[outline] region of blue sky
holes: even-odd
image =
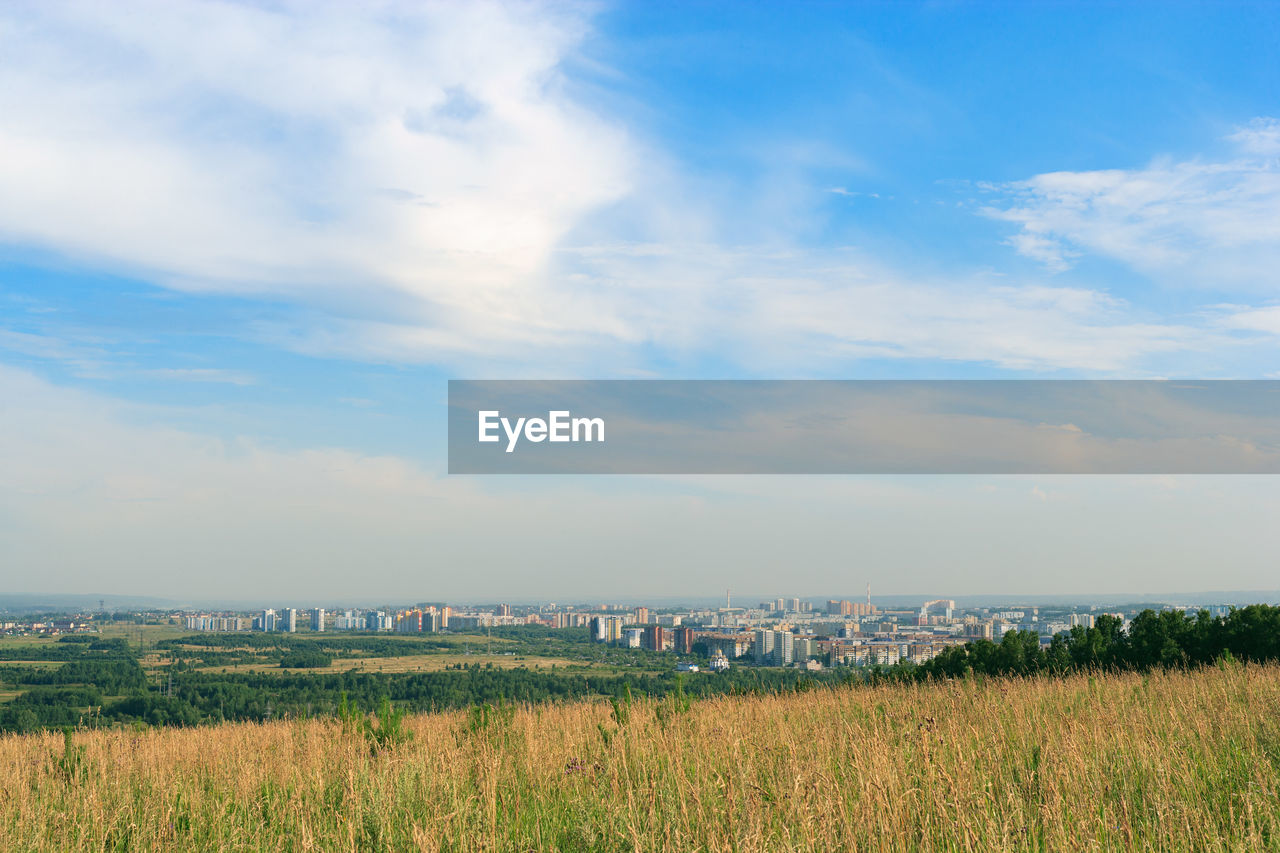
[[[702,539],[732,540],[743,500],[764,518],[815,518],[833,501],[855,516],[864,502],[903,501],[902,525],[964,531],[973,489],[1009,498],[986,513],[1010,526],[1053,491],[1021,480],[932,485],[860,480],[838,499],[795,481],[750,489],[700,481],[529,484],[444,478],[444,380],[519,377],[1276,377],[1280,347],[1280,21],[1269,4],[376,4],[136,3],[117,10],[76,3],[10,4],[0,18],[0,384],[6,403],[0,411],[0,557],[42,571],[26,587],[75,591],[117,566],[109,591],[231,594],[172,580],[175,563],[233,561],[250,577],[271,564],[283,590],[316,572],[319,587],[345,593],[342,571],[378,553],[377,592],[408,595],[421,586],[413,554],[438,550],[528,597],[541,588],[510,568],[525,553],[552,550],[558,527],[520,527],[535,501],[600,528],[599,548],[550,573],[552,591],[648,592],[630,580],[590,585],[594,565],[628,529],[590,521],[601,494],[659,530],[693,500],[707,524],[670,533],[687,548],[640,553],[684,579]],[[1202,518],[1208,501],[1234,506],[1235,586],[1263,585],[1257,486],[1190,481],[1159,490],[1169,518]],[[1009,551],[966,558],[976,574],[955,579],[930,556],[901,548],[902,532],[865,533],[909,590],[995,591],[1022,562]],[[1169,589],[1198,589],[1208,534],[1194,525],[1159,558],[1179,568]],[[523,528],[501,554],[470,558],[466,542],[481,516]],[[754,546],[729,549],[734,574],[765,592],[775,568]],[[1102,566],[1090,583],[1117,585],[1110,534],[1060,560]],[[794,559],[815,566],[831,559],[843,533],[807,529]],[[1078,511],[1102,524],[1114,497],[1080,494]],[[833,578],[813,568],[796,594],[839,592]],[[1057,574],[1022,576],[1024,592],[1059,591]],[[233,543],[193,559],[211,524]],[[1133,519],[1114,536],[1136,547],[1152,530]],[[442,595],[470,594],[440,565]],[[719,590],[729,570],[717,566],[701,585]],[[457,518],[427,522],[439,502]],[[246,491],[265,496],[251,512],[240,498]]]

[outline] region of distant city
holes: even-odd
[[[46,635],[95,632],[104,619],[166,624],[195,633],[273,632],[290,633],[354,632],[406,634],[472,633],[505,626],[541,626],[550,630],[586,629],[587,639],[603,645],[677,655],[677,669],[723,671],[733,666],[795,667],[813,670],[834,666],[889,666],[902,662],[924,663],[950,647],[981,639],[998,641],[1009,631],[1032,632],[1047,646],[1055,635],[1093,627],[1098,616],[1110,613],[1125,624],[1150,603],[1121,607],[1089,604],[959,608],[953,599],[926,600],[914,607],[876,605],[869,590],[864,598],[816,600],[793,597],[736,605],[727,591],[722,607],[656,607],[613,604],[573,604],[453,606],[437,601],[400,608],[266,608],[250,611],[144,610],[108,613],[102,605],[93,612],[0,621],[0,633]],[[1233,608],[1227,604],[1164,605],[1162,609],[1222,616]]]

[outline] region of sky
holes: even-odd
[[[1280,15],[1267,3],[242,3],[179,2],[0,4],[0,588],[6,592],[137,594],[196,600],[598,600],[689,595],[832,596],[875,590],[924,596],[1274,589],[1280,497],[1273,477],[459,477],[446,474],[445,399],[447,379],[804,378],[1280,378]]]

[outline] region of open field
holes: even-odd
[[[455,665],[490,665],[505,669],[523,668],[534,669],[549,669],[553,666],[569,671],[596,674],[614,674],[627,670],[616,666],[587,664],[569,659],[516,655],[504,655],[429,653],[427,654],[380,657],[337,658],[327,667],[283,668],[274,663],[254,663],[204,666],[197,669],[212,672],[270,672],[331,673],[348,671],[394,673],[441,671]],[[153,660],[142,659],[143,667],[159,667],[164,661],[158,657]]]
[[[36,635],[0,635],[0,648],[29,647],[33,647],[44,646],[56,643],[59,638],[55,637]]]
[[[618,713],[602,702],[520,708],[512,716],[447,713],[408,718],[412,741],[373,752],[363,736],[329,719],[186,729],[77,733],[70,754],[57,734],[0,738],[0,831],[12,850],[182,849],[267,850],[512,850],[1155,849],[1259,850],[1280,845],[1280,666],[1230,666],[1198,671],[823,689],[786,695],[719,697],[683,707],[678,700],[644,700]]]
[[[100,628],[100,636],[104,639],[122,638],[128,641],[132,646],[143,644],[150,646],[162,640],[174,639],[192,633],[179,626],[170,624],[147,624],[141,625],[125,622],[119,623],[104,623]]]

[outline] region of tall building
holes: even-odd
[[[593,616],[589,624],[589,635],[593,641],[605,643],[617,642],[621,639],[624,619],[618,616]]]
[[[1091,614],[1077,614],[1073,613],[1068,616],[1068,627],[1074,627],[1078,626],[1086,628],[1091,628],[1095,627],[1095,617]]]
[[[283,610],[283,617],[281,630],[292,633],[297,631],[297,610],[294,608],[287,608]]]
[[[345,610],[343,614],[335,617],[333,621],[335,630],[353,631],[360,630],[365,626],[365,619],[352,610]]]
[[[644,626],[648,624],[650,620],[650,610],[646,607],[637,607],[634,612],[633,620],[633,624]]]
[[[788,631],[775,631],[772,653],[774,666],[790,666],[794,660],[794,636]]]
[[[677,653],[684,654],[691,653],[694,640],[693,629],[689,627],[676,627],[673,631],[673,641],[674,649]]]
[[[970,624],[965,624],[963,633],[965,637],[969,637],[989,640],[993,639],[993,626],[990,621]]]
[[[774,647],[774,638],[775,632],[770,630],[757,630],[755,633],[755,641],[753,647],[753,653],[755,661],[758,665],[765,665],[771,661]]]
[[[791,598],[790,601],[790,608],[791,612],[796,613],[801,612],[801,600],[798,598]]]
[[[395,631],[399,633],[420,633],[423,629],[423,612],[419,609],[413,609],[400,614],[395,621]]]
[[[312,609],[311,629],[315,632],[323,632],[325,629],[325,620],[326,612],[324,608],[318,608]]]
[[[260,626],[262,631],[267,632],[271,632],[277,630],[277,620],[275,611],[272,609],[266,609],[262,611],[260,619]]]
[[[665,630],[662,626],[656,625],[650,625],[643,628],[644,634],[643,642],[645,648],[652,651],[657,651],[662,652],[665,648]]]
[[[786,608],[786,604],[785,599],[781,598],[777,598],[774,603],[774,607],[776,611],[781,612],[785,612]]]
[[[236,616],[197,615],[184,617],[185,626],[188,630],[206,632],[235,632],[249,630],[252,624],[256,624],[261,620],[251,620]]]

